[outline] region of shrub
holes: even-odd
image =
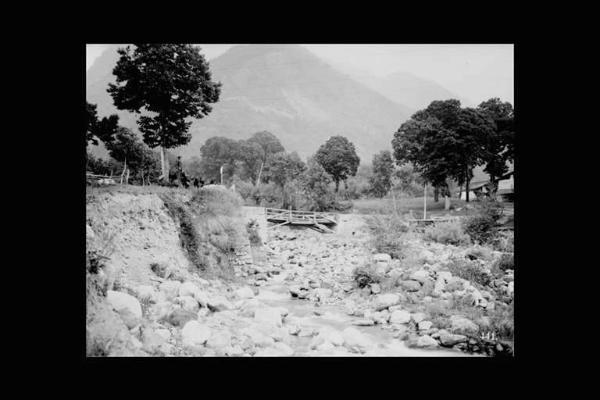
[[[469,281],[486,287],[491,281],[491,277],[488,271],[487,272],[479,262],[465,259],[458,259],[454,258],[446,266],[453,275]]]
[[[503,253],[499,259],[495,262],[492,268],[495,271],[500,271],[504,272],[509,269],[514,270],[514,254],[512,253]]]
[[[256,220],[252,220],[247,223],[246,227],[246,231],[247,231],[250,243],[253,246],[258,246],[262,245],[262,240],[258,232],[258,224]]]
[[[490,241],[490,243],[495,250],[505,252],[514,252],[514,231],[505,231],[503,232],[499,232],[497,236]]]
[[[490,242],[496,237],[497,233],[496,229],[498,220],[500,219],[503,213],[503,208],[501,204],[495,201],[487,200],[482,200],[478,214],[474,216],[467,218],[464,223],[464,231],[470,236],[472,240],[481,244]]]
[[[358,288],[363,288],[371,284],[376,283],[380,283],[383,278],[380,274],[376,273],[375,268],[371,265],[360,267],[356,267],[353,272],[353,279],[357,284]]]
[[[444,244],[461,245],[466,245],[470,243],[470,240],[468,235],[464,233],[461,224],[457,221],[447,221],[436,223],[425,228],[424,235],[425,239]]]
[[[389,215],[372,215],[367,217],[366,221],[373,234],[372,244],[378,252],[389,254],[393,258],[400,259],[405,246],[403,234],[408,233],[408,226],[398,214],[391,214]]]
[[[243,200],[254,200],[253,196],[257,190],[255,186],[250,182],[242,180],[238,177],[236,175],[233,179],[233,183],[235,186],[235,191],[241,196]]]
[[[483,260],[488,261],[492,259],[492,254],[490,250],[488,248],[476,245],[467,250],[465,257],[470,260]]]

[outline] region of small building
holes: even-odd
[[[514,172],[513,170],[502,177],[498,182],[497,199],[500,201],[505,201],[512,202],[514,198],[514,182],[513,178]],[[472,181],[469,186],[469,200],[477,200],[489,195],[491,182],[488,180],[484,180]],[[466,200],[466,191],[462,191],[460,195],[460,200]]]

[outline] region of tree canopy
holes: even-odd
[[[220,167],[224,166],[224,174],[228,177],[232,176],[235,171],[236,166],[236,162],[239,158],[240,150],[240,146],[238,142],[232,139],[221,137],[211,137],[200,147],[202,169],[207,179],[211,180],[220,181]]]
[[[376,196],[381,198],[387,194],[392,186],[392,175],[394,171],[394,161],[390,151],[384,150],[373,156],[373,172],[370,178],[371,192]]]
[[[139,113],[145,111],[138,119],[138,125],[146,144],[153,148],[161,145],[164,154],[165,149],[177,147],[189,143],[191,136],[188,132],[191,121],[186,121],[187,117],[202,118],[210,113],[212,109],[210,104],[218,102],[221,84],[212,81],[208,63],[197,47],[190,44],[135,44],[133,50],[128,46],[118,50],[120,57],[113,71],[116,78],[116,84],[110,83],[108,90],[117,108]],[[166,168],[163,161],[163,177]]]
[[[468,197],[468,185],[473,175],[473,168],[490,160],[491,167],[497,154],[498,147],[495,143],[497,125],[494,119],[494,112],[487,109],[506,110],[507,105],[498,105],[496,101],[486,102],[478,108],[461,108],[458,100],[433,101],[427,108],[414,114],[409,121],[405,122],[394,135],[392,143],[396,160],[399,165],[410,162],[426,181],[436,187],[447,188],[447,178],[452,178],[460,184],[466,184]],[[503,115],[500,111],[496,113]]]
[[[315,155],[315,159],[335,181],[337,193],[339,186],[339,182],[346,179],[349,176],[355,176],[360,162],[360,159],[356,153],[355,146],[346,138],[342,136],[334,136],[330,138],[320,147]]]
[[[514,141],[515,137],[514,122],[514,113],[513,106],[507,102],[501,102],[499,98],[492,98],[480,104],[477,109],[485,114],[494,121],[495,125],[493,132],[488,137],[483,158],[485,165],[484,171],[490,175],[494,192],[497,188],[497,180],[508,172],[508,162],[514,162]]]
[[[98,145],[98,140],[107,143],[111,141],[118,128],[119,117],[114,114],[99,120],[97,113],[97,105],[86,102],[86,142]]]

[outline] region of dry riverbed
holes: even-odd
[[[452,246],[428,245],[415,241],[414,256],[424,262],[413,270],[384,254],[376,254],[369,244],[370,235],[362,216],[354,214],[341,215],[334,234],[323,234],[307,229],[284,227],[267,230],[262,208],[245,207],[246,220],[257,220],[264,246],[247,247],[237,260],[235,281],[204,280],[195,273],[176,277],[156,275],[145,285],[126,281],[116,290],[107,291],[107,301],[123,321],[114,323],[115,329],[126,329],[130,335],[123,334],[119,340],[126,342],[107,355],[173,356],[469,356],[483,344],[477,336],[481,326],[462,316],[450,316],[444,329],[437,327],[432,314],[427,312],[427,305],[449,298],[454,289],[485,302],[486,307],[493,303],[491,293],[482,293],[464,281],[439,270],[440,263],[461,250]],[[374,262],[385,275],[401,281],[401,285],[390,287],[369,286],[359,290],[352,276],[353,269]]]

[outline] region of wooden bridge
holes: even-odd
[[[322,233],[333,233],[329,226],[337,224],[337,214],[319,212],[277,209],[273,208],[266,208],[265,210],[267,222],[268,221],[276,224],[268,227],[267,230],[278,226],[291,225],[307,226],[307,227],[318,231]]]

